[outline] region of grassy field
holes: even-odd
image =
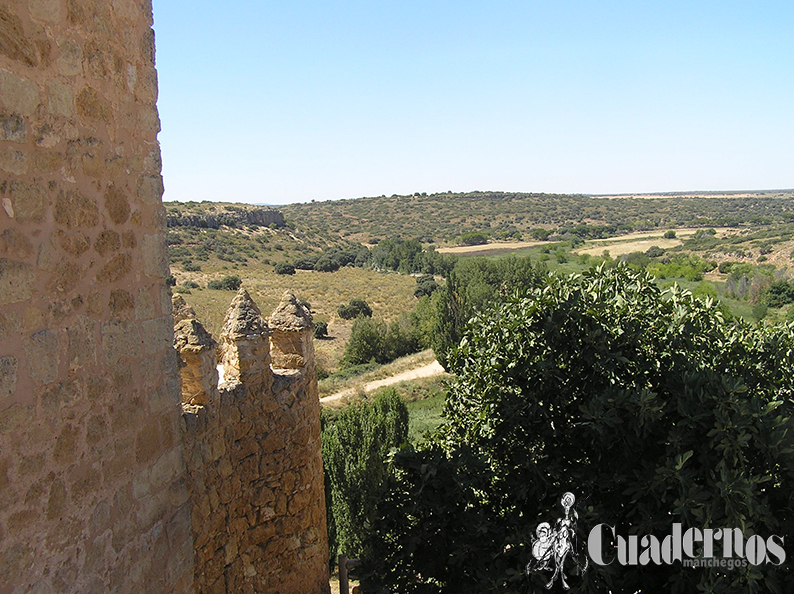
[[[445,395],[442,391],[424,399],[407,402],[407,406],[409,411],[409,439],[412,443],[416,444],[422,441],[425,434],[434,430],[443,422],[443,409],[445,401]]]
[[[354,298],[364,299],[371,306],[374,316],[389,320],[413,309],[416,299],[413,294],[417,281],[411,276],[347,267],[329,273],[298,270],[295,275],[278,275],[264,266],[249,265],[245,268],[234,271],[266,317],[274,310],[285,291],[292,291],[298,298],[310,302],[314,320],[329,322],[329,338],[315,341],[318,363],[326,369],[332,370],[337,367],[350,333],[353,322],[343,320],[337,316],[336,309]],[[232,291],[204,289],[191,289],[190,294],[183,294],[185,301],[195,309],[198,317],[215,337],[219,336],[225,314],[234,295]],[[184,278],[195,281],[205,287],[208,279],[221,278],[229,271],[207,266],[207,271],[199,273],[177,272],[178,282],[182,284]]]

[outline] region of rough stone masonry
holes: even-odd
[[[309,356],[289,351],[287,359],[304,362],[299,370],[273,372],[270,392],[264,378],[249,389],[241,382],[219,391],[206,371],[184,381],[191,394],[184,406],[204,409],[193,420],[207,419],[207,427],[191,426],[191,413],[183,408],[170,298],[164,279],[168,273],[156,102],[157,92],[151,5],[147,0],[6,0],[0,6],[0,575],[0,594],[35,592],[315,592],[327,587],[325,559],[324,509],[315,501],[323,472],[306,448],[319,448],[312,419],[316,387]],[[204,337],[195,339],[195,358],[201,356]],[[270,368],[262,361],[253,366],[262,377]],[[204,503],[224,513],[205,517]],[[293,440],[301,440],[301,454],[291,455]],[[288,338],[308,352],[304,337]],[[264,341],[246,351],[265,353]],[[290,434],[271,433],[288,426]]]

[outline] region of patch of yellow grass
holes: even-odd
[[[249,266],[214,274],[198,273],[180,273],[180,280],[192,277],[205,288],[209,278],[220,278],[227,274],[236,274],[243,280],[243,284],[257,304],[266,319],[275,308],[286,290],[294,293],[297,298],[310,302],[315,320],[329,322],[330,340],[316,340],[315,346],[320,364],[330,370],[337,366],[349,338],[352,322],[339,319],[336,313],[337,308],[355,298],[364,299],[372,308],[374,316],[388,321],[413,309],[417,300],[413,295],[417,280],[411,276],[346,267],[332,273],[298,270],[295,275],[278,275],[264,267]],[[198,317],[215,338],[219,336],[225,314],[235,292],[204,289],[192,289],[191,294],[184,294],[185,301],[194,308]]]

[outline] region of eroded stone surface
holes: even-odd
[[[297,593],[328,592],[326,526],[320,445],[319,402],[313,360],[309,359],[300,368],[273,370],[270,390],[265,390],[257,383],[235,381],[221,385],[218,400],[206,406],[183,405],[183,423],[193,516],[194,553],[197,565],[196,587],[203,592],[275,591]],[[242,289],[233,301],[224,326],[226,344],[239,353],[241,341],[247,347],[251,336],[264,340],[267,326],[249,295]],[[310,320],[292,295],[286,296],[275,313],[275,318],[289,336],[311,336]],[[185,320],[176,325],[178,329],[191,321]],[[313,351],[302,347],[302,356]]]
[[[241,381],[253,389],[259,387],[268,390],[273,377],[270,368],[270,346],[269,341],[270,331],[257,306],[245,289],[241,288],[233,300],[225,318],[220,337],[219,359],[224,371],[224,381]]]
[[[180,320],[174,328],[174,345],[179,353],[181,359],[182,403],[197,405],[206,405],[212,401],[217,390],[218,380],[216,353],[217,343],[194,316]]]
[[[314,361],[314,353],[312,332],[313,324],[310,312],[298,302],[297,298],[290,292],[285,292],[278,306],[270,316],[269,323],[272,330],[271,343],[271,355],[273,367],[283,369],[299,369]]]

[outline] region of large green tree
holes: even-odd
[[[585,530],[606,522],[623,535],[669,535],[675,521],[687,528],[739,528],[744,534],[779,535],[789,539],[793,532],[794,455],[792,451],[792,379],[794,375],[794,325],[756,326],[725,320],[713,301],[697,299],[676,287],[662,293],[647,275],[619,267],[569,277],[549,276],[547,282],[474,317],[448,360],[457,377],[448,394],[445,424],[425,451],[404,451],[395,457],[391,482],[383,500],[368,555],[367,591],[436,592],[529,592],[541,588],[547,576],[525,576],[521,570],[531,558],[529,547],[536,525],[559,514],[559,495],[570,490],[579,498],[579,527]],[[793,566],[789,557],[784,564],[693,570],[674,565],[594,566],[580,578],[569,580],[574,591],[612,592],[773,592],[782,591]]]
[[[408,434],[408,412],[405,404],[392,388],[381,392],[371,400],[353,404],[343,410],[333,420],[326,415],[323,420],[322,443],[322,455],[325,474],[330,556],[334,559],[337,551],[353,558],[361,553],[363,540],[368,534],[382,483],[386,475],[386,457],[390,450],[403,444]]]

